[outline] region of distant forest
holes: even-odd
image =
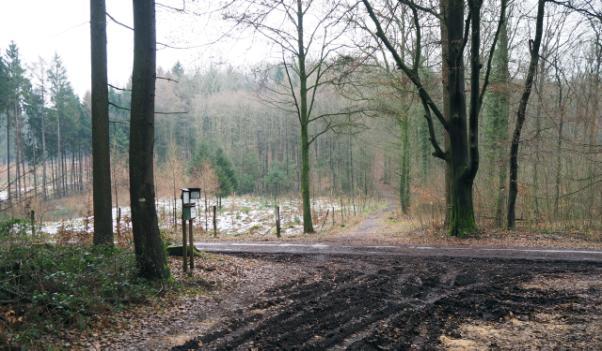
[[[346,21],[343,30],[356,34],[357,48],[324,51],[304,58],[308,76],[319,74],[320,82],[304,89],[313,109],[305,139],[300,143],[303,127],[293,91],[302,87],[298,62],[283,55],[283,62],[266,62],[247,70],[220,64],[202,68],[176,66],[157,70],[155,137],[154,141],[158,192],[166,197],[184,179],[222,197],[233,193],[276,195],[302,192],[302,144],[308,144],[312,194],[372,196],[380,186],[393,186],[404,214],[422,210],[446,212],[446,147],[451,147],[447,124],[435,118],[450,111],[439,111],[436,106],[445,105],[439,27],[431,24],[436,15],[421,8],[397,14],[400,21],[391,21],[385,11],[398,11],[383,5],[380,10]],[[541,20],[538,54],[533,56],[532,39],[538,23],[526,20],[528,14],[535,18],[537,8],[513,1],[503,8],[486,2],[482,4],[481,47],[474,51],[469,40],[464,58],[480,57],[480,64],[465,68],[473,74],[461,84],[467,93],[476,77],[476,84],[489,83],[481,94],[468,96],[464,109],[464,125],[470,120],[470,135],[463,138],[473,163],[478,150],[481,164],[468,167],[474,170],[474,200],[478,220],[492,220],[500,225],[506,221],[511,150],[516,149],[521,168],[512,184],[519,193],[515,218],[535,224],[553,221],[568,227],[599,227],[602,210],[602,188],[600,114],[602,62],[602,22],[594,15],[575,11],[566,6],[550,4]],[[23,63],[16,43],[5,49],[0,66],[0,108],[2,176],[3,207],[36,196],[54,198],[89,190],[91,141],[90,97],[75,95],[58,54],[48,62]],[[110,136],[114,183],[126,185],[119,175],[127,163],[131,85],[109,88]],[[532,97],[524,99],[524,85],[532,79]],[[533,69],[529,67],[529,57],[539,57]],[[389,23],[381,33],[373,24]],[[472,107],[471,96],[483,103]],[[415,23],[422,23],[422,32],[416,32]],[[522,119],[516,140],[517,121]],[[580,40],[569,40],[578,32]]]

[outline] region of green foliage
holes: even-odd
[[[136,277],[136,266],[133,253],[126,250],[107,247],[96,247],[92,248],[76,246],[63,247],[46,244],[17,245],[0,247],[0,305],[15,315],[12,322],[7,322],[5,327],[16,343],[26,345],[34,342],[37,335],[52,332],[57,329],[68,327],[86,328],[92,317],[123,306],[127,304],[145,302],[154,291],[148,282]],[[1,227],[5,230],[12,224],[6,223]]]
[[[290,179],[286,175],[286,171],[284,167],[279,163],[273,163],[270,168],[267,175],[264,178],[266,189],[273,195],[277,195],[283,192],[288,190],[290,186]]]
[[[27,222],[21,219],[7,219],[9,220],[0,221],[0,240],[4,240],[9,237],[25,235],[25,228],[27,228]]]
[[[260,176],[260,165],[256,154],[252,153],[244,156],[241,162],[240,168],[240,172],[238,178],[238,192],[243,194],[253,193],[255,190],[256,182]]]
[[[201,142],[197,147],[192,160],[191,169],[192,170],[200,168],[204,162],[209,162],[213,168],[218,179],[219,185],[218,195],[223,197],[237,191],[238,185],[237,178],[231,163],[221,148],[213,148],[209,145]]]
[[[216,171],[220,185],[220,189],[219,196],[226,196],[233,192],[235,192],[238,186],[238,185],[235,173],[231,163],[221,148],[217,148],[214,158],[214,163]]]
[[[8,69],[6,64],[3,58],[1,56],[0,58],[0,107],[3,111],[4,110],[7,104],[8,94]]]
[[[112,121],[116,121],[119,123],[112,123],[110,130],[110,138],[112,146],[118,154],[124,154],[128,152],[129,144],[129,120],[130,118],[129,111],[120,109],[112,105],[109,108],[110,118]],[[125,107],[130,106],[130,92],[124,91],[125,92],[120,92],[110,87],[109,92],[109,101],[118,106]]]

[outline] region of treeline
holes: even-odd
[[[67,78],[67,72],[59,56],[55,55],[49,64],[40,59],[29,68],[22,62],[17,44],[12,42],[0,59],[0,121],[3,133],[1,154],[4,161],[2,172],[3,181],[0,186],[0,203],[9,205],[30,200],[35,195],[39,195],[46,199],[83,191],[89,177],[89,163],[91,127],[89,114],[79,98],[74,92]]]
[[[469,178],[457,184],[471,202],[453,208],[472,208],[466,217],[492,221],[499,226],[508,226],[509,208],[515,208],[514,218],[524,224],[551,224],[579,228],[599,228],[602,215],[600,117],[602,50],[602,20],[576,3],[541,3],[546,14],[525,3],[502,1],[475,2],[472,11],[481,15],[479,25],[464,29],[480,37],[473,43],[464,37],[462,78],[455,81],[466,88],[454,93],[463,95],[464,106],[456,106],[456,115],[449,111],[448,60],[446,22],[439,4],[423,1],[388,8],[386,0],[365,1],[351,14],[344,1],[331,3],[343,17],[326,16],[334,28],[354,37],[355,46],[317,46],[301,60],[286,50],[281,62],[264,63],[246,71],[221,65],[195,69],[177,64],[169,70],[157,70],[156,109],[154,148],[159,192],[165,197],[184,181],[203,186],[217,196],[252,193],[273,195],[303,192],[304,148],[307,152],[311,194],[367,196],[390,184],[398,193],[400,207],[406,214],[435,210],[448,217],[453,192],[449,187],[451,170],[471,169]],[[88,178],[89,131],[88,103],[80,103],[67,83],[58,57],[48,67],[24,70],[15,49],[4,54],[2,69],[2,129],[6,135],[0,153],[10,166],[1,177],[8,181],[12,200],[34,187],[49,197],[80,190]],[[119,164],[127,159],[131,86],[109,88],[112,164]],[[314,123],[301,122],[299,98],[314,93],[313,116],[303,115]],[[528,44],[542,18],[539,52],[534,56]],[[530,97],[523,99],[531,64],[537,56]],[[451,140],[464,144],[458,147],[459,163],[451,166]],[[447,117],[459,116],[460,134],[451,133]],[[274,3],[271,12],[283,6],[297,11],[296,2]],[[509,206],[510,185],[516,186],[517,204]],[[314,78],[300,75],[301,61]],[[454,2],[454,9],[467,17],[467,9]],[[305,127],[311,142],[300,138]],[[322,83],[312,84],[320,70]],[[517,165],[510,170],[513,151]],[[230,174],[219,168],[228,163]],[[517,123],[522,109],[524,122]],[[390,50],[382,45],[389,38]],[[383,33],[377,33],[376,24],[380,24]],[[277,30],[287,34],[289,26]],[[115,178],[114,184],[128,184]]]
[[[282,80],[282,66],[263,66],[246,73],[230,67],[187,71],[178,63],[170,71],[158,70],[155,150],[158,169],[167,174],[177,158],[179,169],[176,174],[192,177],[191,181],[208,184],[202,177],[216,177],[217,185],[208,187],[214,195],[221,197],[234,193],[276,195],[300,191],[299,126],[295,115],[265,103],[261,91],[265,91],[265,73]],[[49,64],[41,60],[29,66],[21,61],[17,45],[12,43],[2,59],[1,120],[4,136],[0,152],[5,164],[0,191],[3,209],[15,204],[25,205],[36,196],[45,200],[61,197],[88,190],[91,179],[91,124],[89,94],[82,101],[73,91],[60,57],[56,55]],[[358,123],[356,117],[349,116],[346,126],[330,130],[315,141],[311,149],[313,191],[330,195],[372,193],[375,183],[373,167],[375,153],[382,155],[382,144],[371,144],[367,133],[371,120]],[[110,140],[113,164],[120,165],[128,158],[130,85],[121,88],[109,87],[110,115]],[[345,105],[345,98],[331,90],[327,97],[333,105]],[[226,162],[231,170],[228,181],[215,161],[216,153],[222,165]],[[128,176],[117,169],[112,172],[115,178]],[[127,179],[113,179],[116,185],[127,185]],[[204,174],[200,171],[203,166],[211,168]],[[206,165],[202,164],[208,159],[212,160]]]
[[[281,66],[263,66],[247,72],[228,67],[210,67],[205,70],[187,70],[179,63],[170,70],[158,70],[156,101],[157,106],[155,146],[157,165],[160,171],[164,167],[171,168],[174,164],[173,159],[184,161],[178,174],[183,172],[192,177],[191,182],[203,183],[201,169],[204,161],[218,154],[219,158],[232,165],[232,181],[225,180],[215,162],[208,163],[220,181],[214,195],[224,196],[232,193],[276,195],[300,191],[301,166],[299,140],[299,123],[293,113],[275,107],[266,101],[265,74],[278,78],[284,73]],[[368,143],[363,143],[360,134],[369,137],[365,132],[370,121],[358,121],[358,116],[349,116],[340,127],[329,131],[317,138],[311,149],[312,179],[312,190],[321,194],[363,194],[372,193],[374,186],[372,169],[376,149]],[[128,119],[128,110],[120,107],[129,105],[129,87],[122,90],[111,89],[109,94],[111,103],[111,139],[116,153],[127,151]],[[332,90],[327,97],[333,106],[344,106],[346,99]],[[162,173],[169,175],[169,170]]]

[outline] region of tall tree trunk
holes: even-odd
[[[155,75],[156,69],[156,36],[155,5],[154,0],[133,0],[134,16],[134,60],[132,80],[131,114],[129,156],[130,192],[131,215],[136,256],[140,275],[148,279],[167,279],[169,275],[169,270],[158,225],[158,220],[155,205],[153,158],[154,152]]]
[[[52,158],[50,160],[50,168],[52,187],[52,193],[53,197],[56,197],[57,191],[57,180],[56,175],[55,160],[56,159]]]
[[[63,191],[62,182],[62,159],[61,136],[61,128],[60,117],[61,113],[59,109],[57,112],[57,151],[56,158],[58,163],[56,171],[57,179],[57,193],[59,197],[64,195]]]
[[[535,155],[532,168],[533,168],[533,207],[535,221],[538,222],[540,217],[539,186],[540,179],[539,172],[539,167],[541,156],[541,138],[542,126],[541,128],[542,113],[545,79],[547,72],[546,60],[540,60],[539,65],[539,75],[537,83],[538,95],[535,117],[535,135],[534,139]],[[543,56],[545,57],[547,52],[547,43],[544,44],[541,50]]]
[[[301,145],[302,149],[301,162],[301,190],[302,196],[303,218],[303,223],[304,233],[313,233],[314,231],[311,212],[310,191],[310,179],[309,150],[310,144],[309,146],[308,125],[301,125]]]
[[[587,209],[589,224],[591,226],[594,219],[595,203],[596,193],[593,189],[599,163],[599,158],[596,157],[596,148],[598,133],[598,125],[597,121],[600,115],[599,109],[600,93],[600,75],[602,72],[602,34],[599,32],[596,33],[596,49],[595,51],[596,57],[593,71],[590,73],[593,75],[590,90],[590,101],[592,101],[592,111],[589,131],[588,144],[588,153],[594,160],[589,162],[588,173],[588,186],[590,190],[587,201]]]
[[[474,175],[472,171],[471,157],[468,146],[472,149],[475,141],[471,140],[471,145],[468,144],[469,138],[466,110],[465,75],[463,56],[464,18],[464,0],[448,0],[448,19],[447,23],[449,54],[448,80],[449,110],[448,121],[449,125],[450,153],[447,159],[450,175],[450,195],[449,231],[452,236],[462,236],[475,232],[477,228],[474,215],[473,198],[473,187]],[[478,78],[473,75],[471,91],[479,91]],[[472,13],[473,21],[479,24],[477,14]],[[471,112],[471,128],[473,116]],[[473,84],[476,78],[477,84]]]
[[[403,214],[408,214],[410,206],[410,164],[409,159],[410,155],[409,150],[409,116],[407,113],[402,116],[397,117],[400,128],[401,161],[400,164],[400,201],[401,209]]]
[[[110,161],[109,128],[108,92],[107,77],[107,55],[106,32],[106,7],[105,0],[90,0],[91,54],[91,75],[92,89],[91,93],[92,127],[93,185],[94,229],[94,236],[93,240],[95,245],[113,245],[112,199]]]
[[[442,59],[441,64],[443,112],[445,118],[449,121],[450,115],[449,76],[449,37],[447,21],[441,19],[440,23],[441,41],[441,53]],[[444,221],[444,225],[448,228],[450,223],[452,203],[451,199],[452,187],[452,174],[449,162],[446,162],[445,173],[445,206],[446,208]],[[448,7],[449,9],[449,0],[440,0],[440,12],[446,20],[449,18]],[[449,154],[451,150],[450,138],[449,133],[444,133],[444,139],[445,151]]]
[[[38,159],[36,149],[36,145],[34,144],[32,148],[33,152],[33,197],[37,197],[38,184],[37,173],[37,165]]]
[[[310,193],[310,169],[309,150],[310,146],[309,133],[308,96],[308,90],[307,83],[308,77],[306,71],[306,57],[304,39],[304,27],[303,25],[304,13],[302,5],[302,0],[297,0],[297,16],[298,64],[300,84],[300,99],[299,106],[300,110],[301,134],[301,151],[302,155],[301,160],[301,188],[303,207],[303,223],[304,233],[314,233],[311,210]]]
[[[48,196],[47,185],[48,187],[47,178],[47,160],[46,139],[45,116],[44,106],[42,108],[41,123],[42,145],[42,176],[43,196],[44,200],[48,200]],[[44,89],[42,86],[42,101],[44,101]]]
[[[508,139],[508,128],[510,96],[509,53],[508,25],[507,22],[508,16],[506,16],[501,24],[497,48],[493,60],[493,68],[491,80],[494,88],[490,96],[491,117],[492,117],[489,136],[492,141],[492,149],[490,153],[492,158],[490,168],[492,178],[497,173],[497,183],[493,187],[497,193],[495,213],[495,225],[502,228],[504,221],[504,216],[506,205],[506,185],[508,173],[508,168],[506,160],[506,151]]]
[[[79,171],[78,169],[79,175],[79,188],[80,192],[84,192],[84,180],[83,161],[84,157],[83,152],[81,149],[81,145],[79,145],[78,150],[79,157],[78,159]]]
[[[562,161],[561,157],[562,153],[562,148],[564,121],[564,116],[565,112],[563,98],[563,89],[562,82],[559,71],[558,62],[555,62],[555,73],[558,89],[558,95],[557,106],[559,115],[558,130],[557,141],[555,153],[556,153],[556,165],[554,203],[554,216],[557,221],[559,217],[560,195],[561,179]]]
[[[10,145],[10,133],[11,125],[10,121],[11,115],[7,107],[6,116],[7,119],[6,124],[6,154],[7,176],[7,200],[10,206],[12,199],[12,194],[11,189],[12,191],[11,180],[11,160],[10,156],[11,152]]]
[[[16,172],[15,176],[16,190],[16,200],[19,201],[21,200],[22,184],[21,159],[21,152],[20,129],[18,105],[18,97],[16,94],[13,108],[14,116],[13,114],[15,125],[15,132],[14,136],[15,142],[15,158]]]
[[[546,0],[538,0],[538,6],[536,24],[536,31],[534,40],[530,42],[530,62],[524,88],[519,105],[517,113],[517,118],[511,144],[509,173],[510,172],[507,218],[507,227],[511,229],[515,228],[516,217],[515,213],[516,201],[518,190],[517,177],[518,179],[518,157],[520,138],[526,115],[526,111],[529,98],[531,94],[533,82],[537,67],[539,58],[539,51],[541,44],[543,33],[543,28],[545,5]]]

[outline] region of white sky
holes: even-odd
[[[80,97],[89,89],[90,79],[89,0],[22,0],[14,1],[2,0],[2,8],[0,12],[0,49],[4,52],[11,40],[15,41],[20,49],[22,60],[27,67],[40,57],[49,63],[55,52],[61,56],[67,69],[69,78]],[[169,69],[179,60],[188,69],[206,67],[210,64],[228,63],[237,66],[251,65],[264,59],[268,59],[268,49],[265,44],[257,45],[257,38],[246,37],[241,40],[227,40],[219,45],[205,45],[218,39],[230,26],[219,18],[218,14],[203,17],[183,15],[157,7],[157,41],[179,47],[196,47],[193,49],[177,50],[158,47],[157,57],[159,66]],[[108,30],[108,48],[109,82],[114,85],[123,86],[128,80],[131,74],[132,64],[133,38],[131,30],[119,26],[107,18]],[[121,22],[132,27],[132,0],[106,0],[108,13]],[[162,0],[163,3],[177,7],[182,6],[182,0]]]

